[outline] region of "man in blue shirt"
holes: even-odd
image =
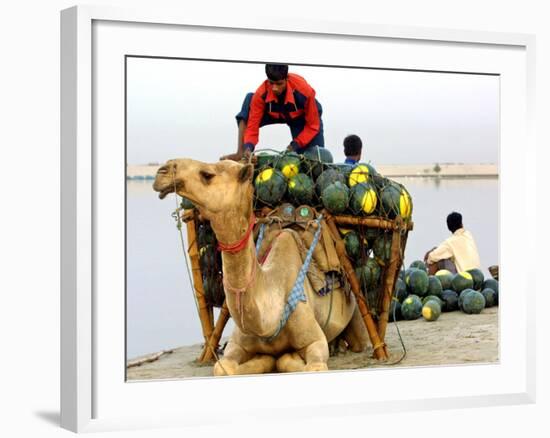
[[[345,164],[355,165],[359,162],[361,158],[362,148],[362,142],[359,136],[355,135],[349,135],[343,140],[344,149],[344,153],[346,157]]]

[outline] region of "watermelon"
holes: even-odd
[[[460,292],[458,300],[458,308],[461,310],[463,310],[463,302],[466,295],[474,290],[470,288],[467,288]]]
[[[342,172],[335,168],[330,168],[323,171],[319,176],[316,181],[315,186],[316,193],[320,196],[325,188],[329,185],[337,181],[338,181],[345,185],[345,178]]]
[[[197,234],[197,239],[200,248],[209,244],[213,244],[216,242],[216,238],[212,229],[209,223],[199,223]]]
[[[313,200],[314,190],[313,183],[310,177],[303,173],[300,173],[292,177],[291,177],[288,183],[288,194],[293,203],[296,205],[310,204]]]
[[[442,286],[440,281],[438,277],[431,275],[428,278],[428,295],[432,295],[434,296],[441,297],[442,289],[443,291]]]
[[[405,280],[404,280],[408,287],[410,287],[409,283],[410,281],[410,274],[415,271],[419,269],[416,268],[407,268],[404,272],[404,276]]]
[[[484,276],[481,270],[474,268],[466,271],[472,276],[473,282],[473,289],[476,290],[481,290],[484,280]]]
[[[372,243],[380,234],[380,230],[376,228],[371,228],[367,227],[362,229],[363,234],[364,238],[366,238],[368,242]]]
[[[427,297],[422,298],[422,303],[423,305],[427,303],[427,302],[431,300],[436,301],[442,308],[444,304],[444,302],[440,297],[432,295],[425,296]]]
[[[368,166],[364,164],[357,164],[352,170],[349,176],[348,183],[350,187],[352,187],[360,183],[365,183],[369,182],[370,170]]]
[[[353,169],[354,166],[349,164],[332,164],[326,166],[330,169],[337,169],[344,177],[344,181],[347,185],[348,183],[350,174]]]
[[[402,319],[401,310],[401,304],[400,302],[396,300],[392,300],[391,303],[389,311],[389,321],[392,322],[397,321]]]
[[[403,187],[392,181],[388,180],[386,181],[388,182],[379,189],[379,196],[381,201],[380,206],[380,214],[385,217],[394,218],[398,215],[400,215],[405,219],[409,219],[412,214],[412,201],[410,196]]]
[[[484,296],[480,292],[472,290],[465,295],[462,303],[463,311],[468,314],[478,314],[485,308],[486,302]]]
[[[324,168],[323,163],[333,163],[333,158],[331,152],[327,149],[323,147],[315,146],[311,146],[302,154],[306,160],[304,162],[306,173],[310,174],[315,179],[319,177],[322,172]]]
[[[369,258],[366,263],[367,268],[370,270],[371,274],[371,283],[370,285],[371,289],[378,285],[380,277],[381,271],[380,267],[377,262],[373,258]]]
[[[481,292],[485,299],[486,303],[485,307],[491,307],[497,304],[497,297],[496,292],[489,288],[484,288]]]
[[[441,305],[437,301],[433,300],[429,300],[422,306],[422,315],[426,321],[432,322],[437,320],[441,314]]]
[[[298,174],[300,170],[301,158],[297,153],[293,152],[288,152],[283,154],[277,162],[275,167],[282,172],[284,176],[288,179]]]
[[[421,260],[416,260],[412,262],[409,267],[411,268],[415,268],[424,270],[426,272],[428,271],[426,266],[424,262]]]
[[[266,151],[262,151],[255,154],[254,154],[257,159],[256,166],[260,170],[266,167],[272,167],[274,162],[279,156],[279,154],[274,154]]]
[[[472,289],[474,285],[473,279],[470,273],[464,271],[458,273],[454,275],[451,282],[451,286],[453,290],[460,294],[463,290],[468,289]]]
[[[211,271],[216,265],[216,247],[212,244],[207,244],[199,249],[199,261],[201,269],[201,272]]]
[[[444,311],[453,311],[458,309],[458,295],[455,291],[448,289],[444,290],[443,289],[442,295],[441,297],[443,302],[442,309]]]
[[[344,241],[347,255],[352,259],[356,259],[360,257],[361,253],[361,245],[360,240],[358,235],[355,231],[351,231],[345,234]]]
[[[358,278],[360,282],[362,289],[372,290],[377,286],[379,281],[380,275],[380,267],[373,258],[369,258],[366,263],[357,267],[355,271]]]
[[[409,286],[413,294],[420,296],[425,296],[428,291],[429,281],[428,274],[422,270],[418,269],[414,269],[410,274],[409,279]]]
[[[373,176],[378,177],[379,175],[375,168],[370,163],[365,163],[365,164],[369,170],[369,175]]]
[[[401,278],[397,278],[395,285],[394,297],[401,302],[406,298],[408,294],[407,292],[407,288],[404,282]]]
[[[219,275],[203,275],[203,287],[206,303],[214,307],[222,307],[225,299],[225,295],[222,280]]]
[[[436,272],[435,275],[440,280],[442,287],[443,290],[447,289],[451,289],[452,285],[452,281],[453,275],[450,271],[446,270],[443,269]]]
[[[492,278],[488,278],[483,282],[482,289],[490,288],[491,289],[498,295],[499,291],[499,285],[498,281]]]
[[[287,183],[285,178],[281,171],[268,167],[259,173],[255,180],[255,189],[257,198],[265,204],[273,206],[278,205],[287,189]]]
[[[336,181],[325,188],[322,193],[322,200],[323,204],[327,210],[331,212],[336,214],[343,213],[347,208],[349,204],[349,190],[347,186],[338,181]]]
[[[188,199],[185,197],[181,197],[180,209],[181,208],[182,208],[186,210],[195,208],[194,207],[194,204]]]
[[[417,319],[421,316],[422,310],[422,303],[419,297],[413,294],[408,296],[401,304],[401,312],[403,319],[408,320],[413,320]]]
[[[384,266],[390,259],[391,255],[391,234],[382,234],[373,242],[373,252],[375,257],[380,264]]]
[[[350,203],[350,210],[356,215],[368,215],[374,213],[378,202],[378,199],[375,188],[372,184],[366,183],[358,183],[353,186],[350,193],[351,202]]]
[[[400,269],[399,272],[399,279],[401,279],[404,283],[405,279],[405,271],[404,269]]]

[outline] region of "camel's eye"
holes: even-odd
[[[200,177],[203,183],[205,184],[209,184],[214,177],[216,175],[206,171],[200,171]]]

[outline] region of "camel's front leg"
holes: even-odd
[[[328,370],[327,362],[329,357],[329,353],[328,344],[325,337],[312,343],[303,349],[300,353],[303,357],[306,363],[303,371],[324,371]]]
[[[242,347],[230,340],[225,350],[224,357],[217,362],[214,367],[214,376],[235,375],[256,374],[267,373],[273,371],[275,367],[275,357],[246,352]]]

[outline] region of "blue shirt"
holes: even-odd
[[[358,163],[358,160],[355,160],[351,158],[346,158],[344,164],[350,164],[352,165]]]

